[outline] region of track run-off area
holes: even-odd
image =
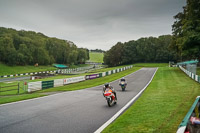
[[[134,102],[133,98],[134,99],[140,92],[147,86],[151,80],[157,69],[158,68],[143,68],[125,77],[128,83],[127,87],[125,92],[122,91],[119,85],[119,80],[114,81],[110,83],[115,89],[117,93],[118,100],[116,105],[112,107],[108,107],[105,99],[102,94],[103,85],[98,86],[81,90],[64,92],[52,95],[39,98],[12,103],[0,105],[0,132],[5,133],[12,133],[16,132],[23,133],[41,133],[45,132],[52,133],[61,133],[65,132],[74,133],[92,133],[96,131],[101,131],[106,122],[111,121],[111,118],[119,112],[130,101]],[[99,130],[97,129],[102,128]]]

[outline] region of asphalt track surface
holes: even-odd
[[[66,92],[56,94],[44,97],[13,103],[10,104],[0,105],[0,133],[90,133],[94,132],[113,116],[115,114],[127,103],[136,95],[140,92],[151,79],[153,75],[157,68],[143,68],[125,77],[128,83],[127,90],[124,92],[121,91],[118,80],[110,83],[115,89],[117,93],[118,102],[115,106],[109,107],[108,106],[105,99],[102,94],[102,89],[103,85],[82,90]]]

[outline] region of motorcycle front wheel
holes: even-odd
[[[112,100],[109,98],[107,98],[107,103],[110,108],[112,105]]]
[[[125,91],[125,87],[122,87],[122,91]]]

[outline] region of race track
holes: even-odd
[[[0,105],[0,132],[5,133],[68,133],[91,133],[95,131],[115,114],[141,90],[143,89],[150,80],[157,68],[143,68],[125,77],[128,83],[127,90],[123,93],[119,85],[119,81],[115,81],[110,84],[117,90],[118,103],[112,107],[108,107],[105,99],[102,94],[102,89],[103,85],[82,90],[66,92],[56,94],[40,98],[33,99],[10,104]]]

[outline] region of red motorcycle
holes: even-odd
[[[112,90],[113,89],[107,88],[106,87],[104,94],[105,97],[107,101],[108,106],[110,107],[115,104],[117,103],[116,97],[115,96]]]

